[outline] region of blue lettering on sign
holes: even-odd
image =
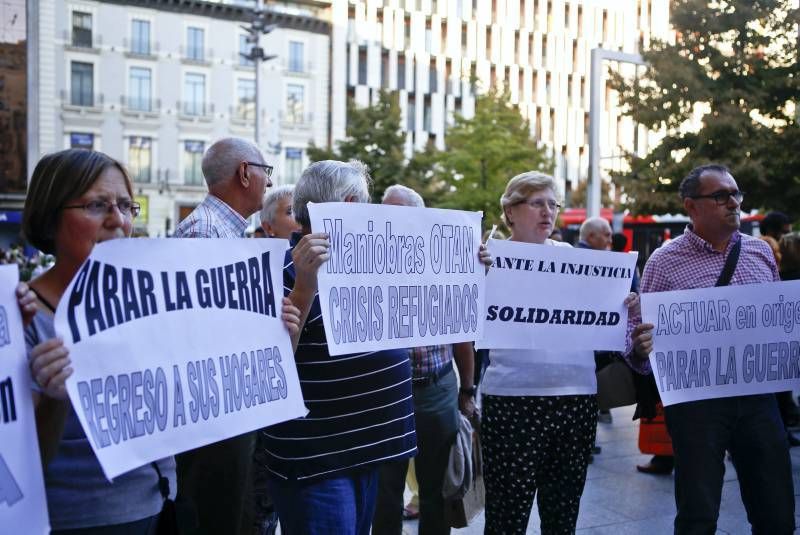
[[[7,319],[7,315],[4,307],[0,305],[0,348],[11,343],[10,336],[9,327]]]
[[[3,457],[0,453],[0,505],[6,503],[10,507],[22,500],[24,496],[18,484],[14,478]]]

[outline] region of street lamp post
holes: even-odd
[[[605,60],[642,65],[646,64],[640,54],[633,54],[599,48],[594,48],[591,53],[590,89],[589,146],[590,167],[589,172],[589,184],[587,190],[587,218],[600,216],[601,202],[601,181],[599,165],[600,158],[599,143],[601,111],[602,106],[603,72],[602,67]]]
[[[267,13],[263,8],[263,0],[258,0],[254,12],[254,16],[249,26],[241,26],[247,33],[246,42],[254,44],[248,53],[240,53],[245,58],[254,62],[255,68],[255,141],[256,145],[260,145],[261,132],[260,101],[260,77],[261,63],[273,59],[278,56],[265,54],[264,50],[260,45],[260,41],[261,35],[270,33],[278,27],[278,24],[266,24]]]

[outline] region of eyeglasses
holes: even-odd
[[[112,212],[112,208],[116,207],[123,216],[134,218],[140,214],[141,206],[139,203],[128,200],[121,200],[116,203],[103,200],[93,200],[81,205],[73,205],[61,207],[63,209],[83,209],[90,215],[95,217],[104,216]]]
[[[698,195],[690,196],[691,199],[713,199],[718,206],[726,205],[732,196],[739,205],[742,201],[744,196],[744,192],[737,190],[720,190],[707,195]]]
[[[273,170],[273,166],[266,164],[257,163],[255,162],[245,161],[244,163],[250,166],[258,167],[264,169],[266,176],[268,179],[271,177]]]
[[[555,201],[551,200],[535,199],[534,200],[526,202],[529,206],[535,209],[542,210],[546,207],[551,211],[554,212],[558,211],[561,207],[561,205]]]

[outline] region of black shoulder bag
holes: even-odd
[[[634,372],[634,381],[636,389],[637,405],[633,419],[644,418],[652,418],[656,416],[656,404],[660,402],[660,398],[655,381],[654,374],[643,376]],[[715,284],[715,287],[725,286],[729,285],[735,272],[740,254],[742,241],[741,237],[733,246],[727,257],[723,268]]]
[[[158,484],[160,493],[163,499],[163,504],[157,520],[158,526],[155,535],[177,535],[178,531],[176,510],[174,501],[169,498],[170,490],[169,479],[162,474],[156,461],[151,463],[158,476]]]

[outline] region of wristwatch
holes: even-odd
[[[469,396],[474,398],[476,396],[477,390],[477,386],[472,386],[470,387],[462,387],[459,389],[459,393],[463,395],[469,395]]]

